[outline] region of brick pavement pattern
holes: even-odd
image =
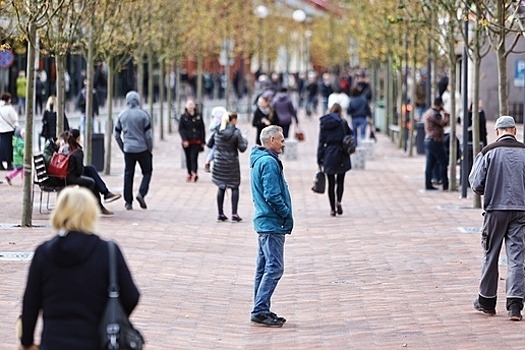
[[[310,191],[316,170],[317,119],[301,121],[307,140],[299,145],[299,159],[283,161],[293,200],[296,226],[285,247],[285,273],[273,297],[273,311],[289,319],[282,329],[271,329],[254,326],[249,320],[252,305],[254,272],[257,244],[251,221],[253,210],[249,187],[248,151],[241,155],[242,180],[238,213],[245,219],[240,223],[217,223],[216,190],[209,174],[201,171],[198,183],[185,183],[185,170],[181,168],[178,134],[168,135],[165,141],[155,140],[154,167],[150,193],[147,197],[148,210],[142,210],[135,201],[133,211],[126,211],[122,199],[106,206],[116,214],[101,219],[98,232],[102,237],[115,239],[121,246],[142,294],[141,300],[131,319],[147,339],[147,349],[302,349],[520,349],[525,347],[525,322],[509,322],[505,310],[504,281],[506,266],[500,266],[502,274],[496,317],[487,317],[473,309],[472,302],[477,293],[482,252],[476,228],[481,226],[481,209],[472,209],[472,194],[466,199],[459,199],[459,192],[424,192],[424,156],[408,157],[383,135],[378,134],[374,160],[366,161],[366,170],[352,170],[347,174],[342,216],[329,217],[328,197]],[[0,252],[32,252],[37,244],[54,235],[48,225],[49,214],[40,215],[36,207],[33,214],[35,228],[10,227],[19,223],[21,214],[21,182],[16,178],[11,186],[1,184]],[[0,349],[15,349],[14,323],[21,309],[21,302],[29,261],[0,260]],[[111,191],[122,192],[123,159],[114,142],[112,174],[104,177]],[[239,122],[240,129],[250,129],[249,140],[253,146],[254,131],[246,118]],[[224,203],[229,215],[229,196]],[[205,163],[201,153],[200,168]]]

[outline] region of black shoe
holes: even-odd
[[[286,319],[284,317],[280,317],[275,314],[276,313],[270,312],[270,315],[275,318],[283,322],[283,324],[286,323]]]
[[[336,211],[335,210],[331,210],[330,215],[334,217],[336,216]]]
[[[217,220],[223,222],[228,221],[228,218],[223,214],[219,214]]]
[[[140,207],[143,209],[147,209],[147,205],[145,201],[143,196],[139,193],[136,198],[139,203]]]
[[[104,201],[105,203],[109,203],[119,199],[123,196],[119,194],[115,194],[111,192],[109,192],[104,195]]]
[[[522,319],[521,311],[520,309],[516,307],[513,307],[509,310],[508,315],[510,320],[513,321],[521,321]]]
[[[343,214],[343,210],[341,204],[337,204],[337,213],[338,215],[342,215]]]
[[[437,190],[439,189],[433,186],[427,186],[426,185],[425,190]]]
[[[232,221],[238,222],[242,221],[242,218],[238,216],[240,215],[236,214],[232,214]]]
[[[278,317],[274,317],[271,313],[263,313],[265,314],[253,315],[251,317],[251,322],[266,326],[266,327],[279,328],[283,326],[284,322],[280,319]]]
[[[494,309],[489,309],[484,307],[479,303],[479,299],[475,299],[473,303],[474,308],[479,311],[480,311],[488,315],[492,316],[496,314],[496,310]]]
[[[125,209],[128,210],[132,210],[133,208],[132,209],[132,204],[130,203],[125,203]]]

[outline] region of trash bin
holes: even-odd
[[[105,159],[105,155],[104,134],[102,133],[93,133],[91,141],[92,145],[92,164],[96,169],[96,170],[100,172],[104,170]]]
[[[416,133],[417,131],[416,138],[416,146],[417,154],[422,155],[426,154],[425,153],[425,147],[424,142],[425,136],[424,123],[422,122],[418,122],[416,126]]]

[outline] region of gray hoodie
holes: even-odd
[[[122,151],[126,153],[140,153],[146,151],[152,152],[153,145],[152,136],[152,132],[149,115],[143,110],[140,107],[139,94],[135,91],[129,91],[126,96],[126,101],[128,108],[120,113],[115,124],[114,130],[115,134],[115,138]]]

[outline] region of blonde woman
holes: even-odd
[[[46,108],[43,115],[42,120],[42,128],[41,135],[46,141],[52,138],[56,138],[57,134],[57,123],[56,100],[56,96],[50,96],[47,101]],[[63,131],[67,131],[70,129],[67,117],[64,112]]]
[[[57,235],[37,247],[30,266],[23,298],[21,343],[19,350],[36,349],[34,342],[35,327],[40,313],[43,318],[43,328],[40,345],[42,349],[62,349],[91,350],[100,348],[99,331],[99,323],[102,317],[108,296],[109,273],[108,268],[108,251],[107,242],[94,233],[100,212],[96,199],[90,191],[84,188],[76,186],[66,188],[60,192],[56,206],[51,215],[50,222]],[[133,280],[120,248],[116,244],[116,254],[120,300],[125,311],[129,316],[138,303],[140,294]]]
[[[244,152],[247,148],[248,142],[246,138],[242,136],[241,131],[236,127],[237,117],[237,113],[225,113],[222,118],[221,124],[208,143],[208,147],[215,147],[214,154],[214,165],[212,171],[212,180],[214,184],[218,186],[217,200],[218,212],[218,220],[223,222],[229,220],[224,213],[223,204],[226,191],[229,187],[232,192],[231,202],[232,210],[232,221],[239,222],[243,219],[237,213],[239,197],[240,174],[239,151]]]

